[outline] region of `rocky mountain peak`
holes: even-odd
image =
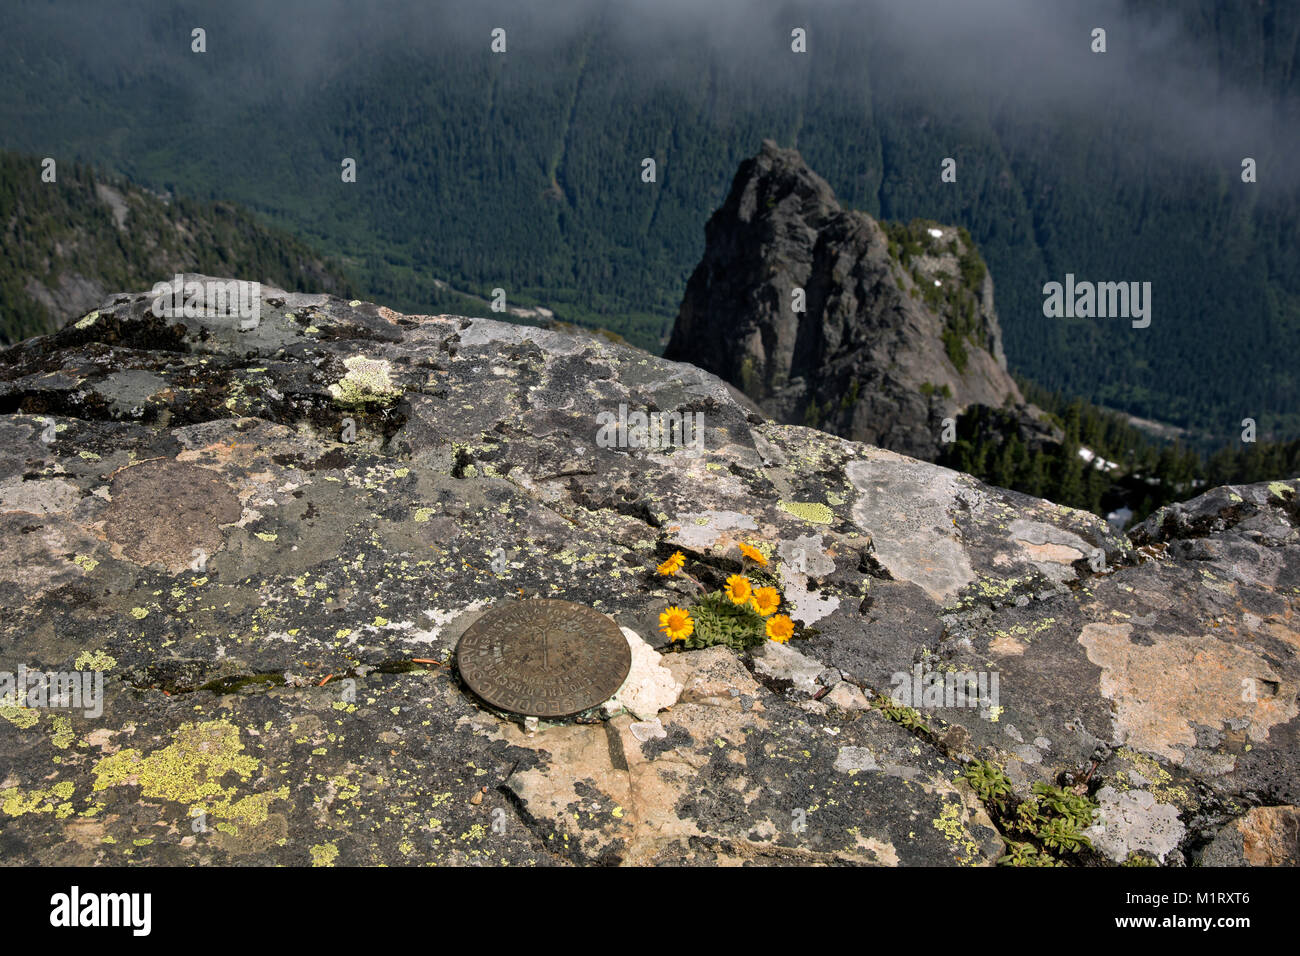
[[[405,315],[371,303],[262,287],[255,322],[213,316],[226,282],[185,275],[186,311],[160,318],[153,291],[115,295],[60,331],[0,352],[0,821],[6,862],[17,864],[647,864],[1296,863],[1300,808],[1300,481],[1221,488],[1157,514],[1126,538],[1095,516],[996,488],[949,469],[756,414],[714,375],[603,339],[451,315]],[[533,596],[574,601],[611,617],[632,647],[633,670],[616,696],[580,720],[530,722],[489,707],[457,679],[454,649],[487,608]],[[662,632],[660,614],[675,605],[705,621],[701,595],[741,573],[769,582],[794,630],[788,641],[685,649]],[[656,413],[692,418],[691,443],[638,441],[601,423]],[[28,681],[44,675],[100,675],[101,695],[72,708]]]
[[[1023,406],[1020,393],[1007,371],[989,273],[964,229],[922,220],[905,225],[879,223],[866,213],[842,208],[829,185],[806,164],[798,152],[765,140],[758,154],[742,163],[723,206],[707,221],[705,254],[690,279],[665,356],[698,365],[737,386],[777,420],[809,425],[922,458],[936,457],[941,421],[974,404]]]

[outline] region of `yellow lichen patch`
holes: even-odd
[[[1258,743],[1266,740],[1271,726],[1294,719],[1298,712],[1295,685],[1276,674],[1266,659],[1247,647],[1235,646],[1211,637],[1166,633],[1149,635],[1156,640],[1147,645],[1131,642],[1132,624],[1086,624],[1079,637],[1091,662],[1101,667],[1100,692],[1115,703],[1117,727],[1131,748],[1157,755],[1179,765],[1196,745],[1195,725],[1220,728],[1230,721],[1248,721],[1247,736]],[[1243,681],[1277,681],[1279,692],[1270,696],[1243,693]]]
[[[82,671],[106,671],[116,666],[117,662],[115,658],[102,651],[97,650],[84,652],[75,659],[75,669]]]
[[[326,844],[315,845],[310,848],[310,853],[313,866],[322,867],[332,867],[339,854],[337,846],[332,843],[324,843]]]
[[[962,818],[962,804],[958,802],[945,802],[938,817],[931,821],[932,825],[941,832],[959,853],[959,862],[965,864],[971,863],[979,855],[979,847],[966,828]]]
[[[834,514],[826,504],[818,502],[803,502],[781,501],[778,506],[783,510],[805,521],[820,524],[831,524],[834,519]]]
[[[258,771],[259,760],[244,753],[238,727],[225,719],[207,722],[182,724],[173,734],[173,743],[146,756],[133,749],[126,749],[101,759],[94,767],[96,792],[123,784],[139,784],[143,796],[187,804],[214,817],[233,819],[254,827],[265,822],[270,802],[288,797],[288,787],[236,799],[235,787],[223,785],[222,779],[231,772],[246,780]]]
[[[1172,804],[1182,807],[1189,807],[1194,803],[1186,787],[1172,785],[1172,775],[1162,767],[1154,758],[1125,747],[1116,749],[1116,757],[1133,768],[1132,772],[1122,769],[1115,772],[1115,778],[1118,789],[1125,791],[1132,789],[1146,789],[1155,796],[1159,802]],[[1133,779],[1140,774],[1140,779]]]
[[[54,714],[51,718],[51,742],[57,749],[67,749],[75,742],[76,736],[72,729],[71,722],[67,716]]]
[[[70,815],[71,809],[67,802],[76,788],[71,781],[61,781],[46,789],[33,791],[25,795],[17,788],[8,788],[0,791],[0,811],[10,816],[21,816],[31,813],[54,813],[61,818]],[[69,809],[65,812],[59,812],[59,804],[68,805]]]
[[[36,709],[11,705],[2,705],[0,709],[0,716],[21,729],[28,729],[39,722],[39,713]]]

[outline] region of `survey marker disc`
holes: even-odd
[[[620,688],[631,667],[631,650],[619,627],[608,617],[585,605],[557,599],[528,599],[503,602],[491,608],[468,628],[457,646],[457,665],[463,681],[478,696],[495,707],[521,715],[554,718],[576,715],[608,699]]]

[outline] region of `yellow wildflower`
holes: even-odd
[[[726,582],[726,595],[734,604],[743,605],[749,601],[752,591],[751,583],[748,578],[742,575],[731,575]]]
[[[683,552],[677,551],[669,558],[657,567],[657,571],[660,575],[667,576],[675,575],[684,566],[685,558]]]
[[[761,587],[755,589],[751,598],[754,609],[763,617],[771,615],[780,605],[780,594],[774,587]]]
[[[670,606],[659,615],[660,629],[665,631],[671,641],[684,640],[692,634],[694,629],[694,623],[688,612],[680,607]]]
[[[745,543],[741,542],[737,545],[744,556],[754,561],[761,566],[768,566],[768,560],[762,553],[754,547]]]
[[[793,622],[787,615],[776,615],[768,620],[766,624],[766,634],[772,640],[783,644],[789,641],[793,633]]]

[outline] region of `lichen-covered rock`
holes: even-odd
[[[1300,807],[1290,806],[1255,807],[1223,828],[1206,849],[1202,859],[1204,865],[1221,866],[1283,866],[1294,867],[1300,865]]]
[[[1298,481],[1217,490],[1157,515],[1125,539],[1099,519],[866,445],[765,419],[714,376],[601,339],[452,316],[405,316],[374,305],[265,289],[260,322],[245,330],[217,318],[157,319],[148,294],[112,296],[94,317],[0,354],[0,698],[22,669],[103,674],[99,707],[67,707],[71,686],[54,686],[44,699],[0,701],[0,844],[6,861],[35,864],[791,863],[987,864],[1025,841],[961,776],[972,757],[1003,767],[1018,801],[1038,783],[1064,783],[1107,800],[1089,861],[1114,863],[1122,852],[1191,862],[1278,807],[1300,804]],[[485,607],[521,596],[560,597],[594,606],[659,651],[649,703],[595,722],[521,724],[482,705],[458,683],[452,662],[456,640]],[[657,617],[670,604],[687,607],[743,569],[740,542],[759,548],[797,630],[787,649],[671,648]],[[699,445],[650,446],[601,423],[634,412],[701,416]],[[660,576],[654,567],[678,549],[687,559],[680,575]],[[803,662],[785,672],[760,663],[789,651]],[[1285,852],[1240,851],[1248,863],[1282,861]]]

